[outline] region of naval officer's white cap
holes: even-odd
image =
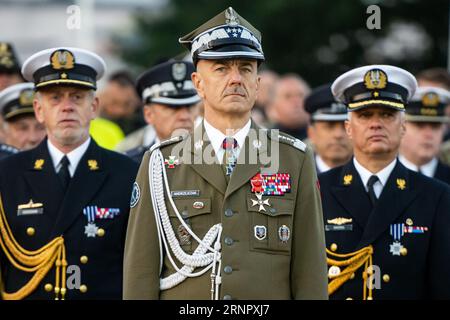
[[[414,94],[417,88],[417,82],[414,76],[409,72],[403,69],[393,66],[387,65],[370,65],[350,70],[339,77],[332,83],[332,92],[336,99],[346,104],[349,111],[353,111],[370,106],[382,106],[399,110],[404,111],[406,105]]]
[[[96,90],[96,82],[104,75],[106,67],[104,60],[96,54],[90,51],[84,49],[69,47],[58,47],[44,50],[36,53],[27,59],[22,66],[22,75],[28,81],[35,83],[35,89],[38,90],[44,87],[55,85],[72,85]]]

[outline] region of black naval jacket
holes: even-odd
[[[450,185],[450,166],[447,165],[440,161],[439,160],[434,176],[434,178],[446,183]]]
[[[334,247],[336,253],[340,254],[353,252],[369,245],[373,246],[373,264],[379,267],[379,276],[381,288],[373,290],[373,299],[450,299],[450,188],[443,183],[406,169],[398,160],[373,210],[369,197],[363,185],[360,177],[351,160],[345,165],[319,175],[322,198],[327,249]],[[389,251],[394,240],[390,233],[390,224],[406,224],[429,228],[423,233],[405,233],[399,241],[407,250],[406,255],[394,255]],[[332,295],[329,299],[362,299],[363,293],[362,266],[356,273],[353,279],[349,280]],[[332,231],[334,227],[332,220],[339,217],[353,220],[347,226],[347,231]],[[347,175],[347,185],[343,178]],[[353,178],[349,184],[349,175]]]
[[[7,220],[18,243],[27,250],[35,250],[42,247],[58,236],[63,235],[66,247],[68,264],[67,281],[76,289],[67,289],[66,299],[122,299],[123,252],[132,187],[138,167],[134,162],[125,156],[99,147],[92,138],[87,150],[81,159],[71,180],[65,195],[61,188],[61,183],[55,171],[47,146],[47,140],[45,139],[37,148],[8,157],[0,162],[0,189]],[[83,213],[83,209],[88,206],[120,209],[119,214],[112,219],[96,219],[94,223],[105,231],[103,236],[88,237],[85,233],[87,218]],[[27,274],[13,267],[1,251],[2,274],[6,293],[10,293],[18,290],[31,278],[31,274]],[[55,268],[53,267],[36,289],[27,299],[55,299],[55,293],[45,291],[45,284],[55,284]],[[18,215],[18,205],[26,204],[30,201],[43,204],[43,214]],[[81,272],[81,278],[72,277],[78,267]],[[35,167],[36,161],[41,159],[41,169]],[[34,236],[27,233],[29,228],[34,228]],[[84,285],[84,290],[79,290],[80,285]]]

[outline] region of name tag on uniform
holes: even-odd
[[[19,216],[28,215],[34,215],[43,214],[43,204],[41,203],[35,203],[30,199],[29,203],[18,205],[17,211],[17,215]]]
[[[353,230],[353,226],[352,224],[342,225],[327,225],[329,224],[325,225],[325,231],[351,231]]]
[[[196,197],[200,196],[200,190],[179,190],[177,191],[171,191],[171,196],[174,197]]]
[[[338,217],[336,218],[327,220],[328,225],[327,223],[325,226],[325,231],[352,231],[353,229],[352,219],[350,218]]]

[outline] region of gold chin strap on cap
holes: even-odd
[[[350,279],[355,272],[364,264],[363,279],[363,300],[373,300],[372,291],[372,285],[371,281],[367,286],[367,278],[373,273],[372,266],[373,247],[370,245],[357,251],[346,254],[338,254],[326,249],[328,266],[345,267],[338,275],[328,275],[331,280],[328,285],[328,293],[330,296],[346,282]]]
[[[64,240],[62,236],[57,237],[41,248],[35,251],[29,251],[21,247],[15,239],[8,224],[4,210],[2,200],[0,195],[0,245],[7,258],[14,267],[24,272],[31,273],[35,273],[32,277],[24,286],[14,293],[6,293],[1,287],[1,295],[4,300],[19,300],[23,299],[32,293],[42,281],[54,264],[56,266],[55,285],[54,289],[55,295],[55,300],[64,300],[66,292],[66,270],[67,266],[66,255]]]

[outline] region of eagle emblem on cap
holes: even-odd
[[[26,106],[31,105],[33,104],[34,94],[34,90],[30,89],[24,89],[26,90],[22,90],[19,96],[19,102],[21,106]]]
[[[437,94],[434,92],[427,92],[422,98],[422,104],[427,107],[437,107],[440,101],[438,94]]]
[[[174,63],[172,66],[172,76],[176,81],[180,81],[184,79],[185,79],[187,71],[186,65],[183,63]]]
[[[75,59],[73,55],[70,51],[66,50],[57,50],[51,54],[50,60],[51,62],[52,68],[56,70],[65,69],[70,69],[74,68]]]
[[[225,12],[226,24],[230,25],[231,26],[235,26],[239,25],[239,20],[236,15],[232,7],[229,7]]]
[[[364,84],[367,89],[383,89],[386,87],[387,83],[387,76],[385,72],[379,69],[373,69],[366,72],[366,73],[364,77]]]

